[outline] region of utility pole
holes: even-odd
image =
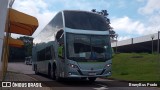
[[[152,43],[152,55],[153,53],[153,40],[155,36],[153,35],[151,35]]]
[[[158,63],[158,69],[160,69],[159,64],[160,64],[160,60],[159,49],[159,35],[160,31],[158,31],[158,35],[157,44],[158,42],[157,47],[157,53],[158,57],[157,55]],[[160,74],[160,71],[157,73]],[[160,75],[159,78],[160,80]]]
[[[158,59],[159,61],[159,35],[160,31],[158,31],[158,40],[157,38],[158,44],[157,49]]]
[[[15,0],[10,0],[9,4],[9,8],[12,8],[12,6]]]
[[[115,34],[116,42],[116,54],[117,52],[117,45],[118,39],[117,41],[118,35],[119,34]]]

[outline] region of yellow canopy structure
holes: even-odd
[[[24,42],[21,40],[15,39],[11,37],[8,37],[8,42],[9,46],[16,47],[20,48],[24,46]],[[5,39],[7,38],[5,37],[4,37]]]
[[[9,46],[16,47],[20,48],[24,46],[24,42],[20,40],[11,38],[10,36],[9,39]]]
[[[34,17],[23,13],[18,11],[11,8],[9,8],[8,13],[8,18],[7,18],[5,31],[7,32],[5,34],[6,38],[4,40],[3,46],[2,61],[3,62],[2,66],[3,64],[2,69],[2,77],[4,77],[7,71],[8,60],[9,54],[9,46],[20,47],[21,47],[25,44],[20,40],[18,40],[11,38],[10,37],[10,33],[14,33],[18,34],[31,36],[34,33],[38,26],[38,20]]]
[[[8,13],[9,17],[9,19],[8,17],[10,25],[9,29],[9,33],[14,33],[18,34],[27,35],[31,36],[37,28],[38,26],[38,20],[34,17],[23,13],[13,9],[9,8],[9,15]]]

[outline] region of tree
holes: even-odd
[[[21,61],[22,62],[25,58],[25,54],[24,47],[18,48],[20,47],[14,47],[10,46],[9,51],[9,62],[14,62]]]
[[[33,42],[33,38],[31,37],[24,36],[22,37],[16,38],[23,41],[24,42],[25,56],[25,57],[33,55],[32,54],[32,50]]]
[[[23,37],[16,38],[23,41],[24,42],[24,46],[20,48],[16,47],[14,47],[10,46],[9,53],[9,62],[20,62],[24,61],[25,57],[31,56],[32,55],[32,51],[33,39],[32,37],[23,36]]]
[[[107,10],[96,11],[96,9],[92,9],[91,11],[95,13],[97,13],[105,18],[107,27],[108,27],[111,38],[115,38],[115,31],[112,29],[114,28],[110,26],[110,19],[108,17],[109,14],[108,14]]]

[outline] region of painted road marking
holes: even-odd
[[[105,87],[101,87],[99,88],[94,88],[92,89],[99,90],[105,90],[110,89]]]
[[[101,84],[96,84],[103,87],[108,87],[108,86]]]
[[[92,89],[101,90],[105,90],[110,89],[106,87],[108,86],[101,84],[96,84],[102,87],[98,88],[94,88]]]

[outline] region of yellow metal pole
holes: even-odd
[[[9,17],[7,19],[6,28],[5,27],[6,33],[6,37],[4,38],[3,51],[2,61],[3,59],[2,63],[3,61],[2,66],[2,79],[4,80],[7,70],[8,64],[9,48],[9,39],[10,33],[9,32],[10,28],[10,24],[9,19],[10,21]],[[9,12],[8,11],[8,16],[9,16]]]

